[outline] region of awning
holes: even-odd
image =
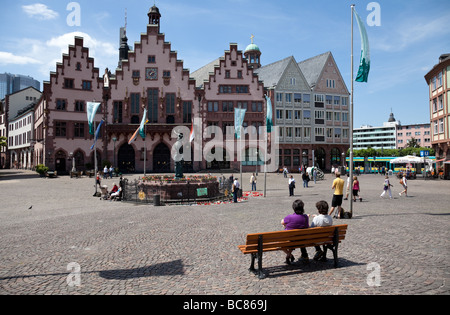
[[[445,157],[444,159],[434,161],[433,163],[438,163],[446,161]]]

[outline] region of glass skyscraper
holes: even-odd
[[[0,99],[4,99],[6,95],[11,94],[24,89],[28,87],[33,87],[38,90],[40,90],[40,82],[29,76],[19,75],[7,73],[2,73],[4,74],[0,74]]]

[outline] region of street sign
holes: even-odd
[[[428,157],[429,155],[429,151],[420,151],[420,156],[423,157]]]

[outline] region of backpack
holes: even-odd
[[[341,206],[340,218],[343,219],[351,219],[352,217],[352,212],[350,212],[344,211],[346,210],[342,207]]]

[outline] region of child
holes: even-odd
[[[325,201],[320,201],[316,203],[316,207],[319,213],[319,215],[314,215],[313,222],[312,220],[311,228],[315,227],[319,227],[332,226],[333,222],[332,218],[328,213],[328,209],[329,207],[327,202]],[[325,245],[323,247],[323,252],[320,246],[315,246],[316,250],[316,253],[313,259],[323,261],[327,261],[326,256],[327,249]]]
[[[295,200],[292,205],[294,212],[294,214],[289,215],[284,218],[281,222],[282,225],[285,226],[285,230],[304,229],[309,227],[309,217],[304,214],[304,204],[302,200]],[[293,250],[283,250],[286,254],[286,264],[289,264],[294,261],[295,257],[291,254]],[[302,254],[301,258],[304,262],[308,262],[309,260],[306,248],[301,248],[301,252]]]

